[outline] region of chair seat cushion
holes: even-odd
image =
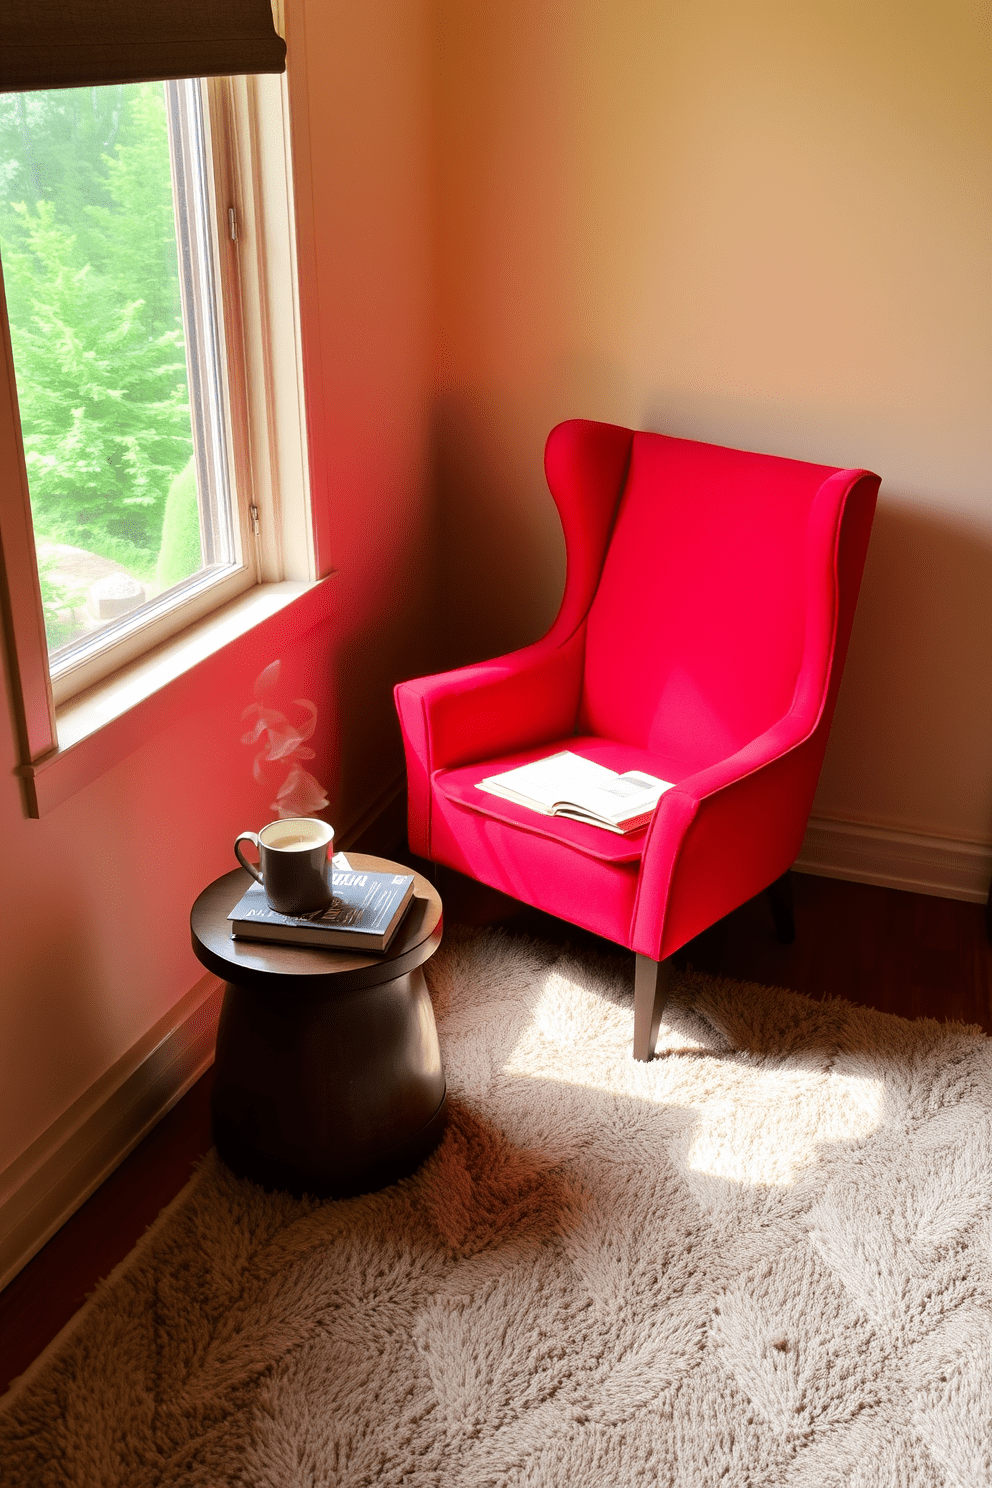
[[[676,768],[683,775],[683,768],[653,753],[630,745],[592,736],[571,736],[483,762],[436,772],[433,778],[434,789],[449,802],[532,835],[563,843],[586,856],[610,864],[638,863],[642,854],[647,826],[625,836],[566,818],[547,816],[478,789],[480,780],[566,749],[621,773],[635,769],[674,782]]]

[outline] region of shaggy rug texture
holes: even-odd
[[[11,1487],[219,1485],[447,1488],[668,1485],[816,1488],[979,1488],[992,1482],[992,1042],[975,1029],[892,1018],[839,1001],[820,1004],[788,992],[688,975],[677,983],[652,1064],[632,1061],[632,957],[592,959],[496,932],[450,935],[429,968],[450,1087],[451,1123],[441,1146],[415,1177],[365,1198],[319,1203],[265,1194],[210,1160],[5,1401],[0,1414],[0,1481]]]

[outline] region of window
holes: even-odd
[[[51,805],[99,773],[98,756],[119,757],[148,693],[287,604],[297,604],[319,573],[309,503],[286,81],[266,2],[252,34],[234,28],[261,73],[136,83],[118,81],[54,90],[0,78],[0,244],[8,314],[0,301],[0,586],[20,711],[22,767],[31,815],[47,809],[36,786],[44,774]],[[182,19],[210,33],[209,8],[238,12],[256,0],[206,0]],[[50,50],[24,48],[27,60],[48,76]],[[108,744],[118,713],[132,720]],[[119,4],[121,0],[92,0],[93,12]]]
[[[150,626],[160,639],[163,621],[186,624],[188,604],[207,595],[214,604],[259,578],[248,483],[232,459],[231,377],[244,362],[237,326],[226,326],[220,285],[235,266],[217,227],[236,233],[237,214],[221,167],[227,152],[211,150],[211,125],[225,129],[223,98],[215,85],[211,122],[207,82],[194,79],[0,95],[0,241],[51,678],[57,701],[114,668]]]

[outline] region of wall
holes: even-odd
[[[418,5],[293,0],[287,17],[294,60],[290,81],[297,149],[304,155],[307,115],[315,151],[312,177],[297,181],[315,495],[336,576],[328,583],[328,612],[319,627],[289,646],[245,640],[234,652],[226,681],[139,750],[43,820],[27,820],[23,813],[7,694],[0,724],[0,984],[0,1179],[4,1168],[174,1008],[203,973],[189,947],[188,910],[199,889],[233,863],[231,844],[237,831],[269,820],[271,794],[251,779],[252,751],[241,744],[241,711],[251,702],[253,679],[273,659],[283,661],[276,698],[291,716],[297,696],[315,700],[321,720],[314,771],[330,788],[329,818],[342,828],[357,819],[402,767],[390,693],[393,680],[429,667],[430,536],[427,437],[428,232],[423,17]]]
[[[992,507],[989,461],[990,322],[989,63],[987,7],[964,0],[832,0],[642,0],[437,0],[435,11],[438,191],[438,437],[452,662],[529,641],[554,615],[564,572],[558,524],[540,471],[543,441],[555,421],[578,415],[879,472],[884,481],[852,647],[815,811],[821,816],[975,843],[992,841]]]

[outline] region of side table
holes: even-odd
[[[330,1198],[371,1191],[413,1171],[441,1139],[446,1119],[445,1081],[433,1012],[422,968],[441,942],[442,906],[435,888],[421,875],[415,874],[414,898],[388,952],[379,955],[231,939],[228,915],[252,880],[240,867],[215,881],[197,898],[191,913],[192,946],[201,964],[227,982],[218,1032],[212,1107],[213,1136],[219,1155],[234,1172],[269,1188]],[[410,873],[410,868],[368,855],[348,853],[355,870]]]

